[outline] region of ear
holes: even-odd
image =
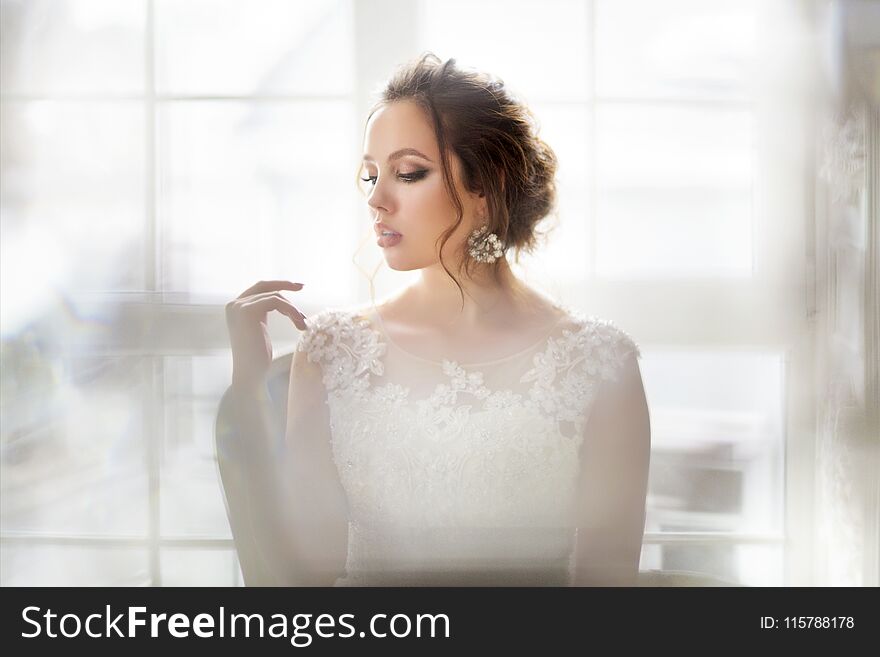
[[[480,221],[486,221],[489,215],[488,199],[483,192],[480,192],[476,200],[476,215]]]
[[[474,199],[476,203],[476,216],[482,220],[487,219],[489,215],[488,198],[485,192],[485,187],[481,185],[478,188],[474,196]],[[503,196],[505,181],[505,177],[503,171],[498,171],[498,176]]]

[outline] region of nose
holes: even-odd
[[[386,184],[382,180],[382,175],[376,181],[371,190],[368,196],[367,202],[370,207],[375,210],[383,210],[387,212],[391,211],[392,201],[391,196],[386,188]]]

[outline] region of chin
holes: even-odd
[[[416,269],[420,269],[424,266],[422,265],[394,258],[386,258],[385,261],[389,268],[395,271],[411,271]]]
[[[410,254],[400,251],[396,247],[384,251],[383,255],[385,262],[389,269],[403,272],[416,270],[426,267],[429,263],[418,257],[414,257]]]

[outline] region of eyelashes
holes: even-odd
[[[427,174],[429,170],[421,170],[407,174],[398,174],[397,178],[406,183],[410,183],[418,181],[424,178]],[[369,182],[373,186],[376,184],[377,176],[367,176],[369,177],[359,179],[365,182]]]

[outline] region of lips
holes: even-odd
[[[374,230],[378,236],[382,236],[383,232],[389,232],[395,234],[393,235],[401,236],[401,234],[390,227],[382,223],[375,223],[374,226]]]

